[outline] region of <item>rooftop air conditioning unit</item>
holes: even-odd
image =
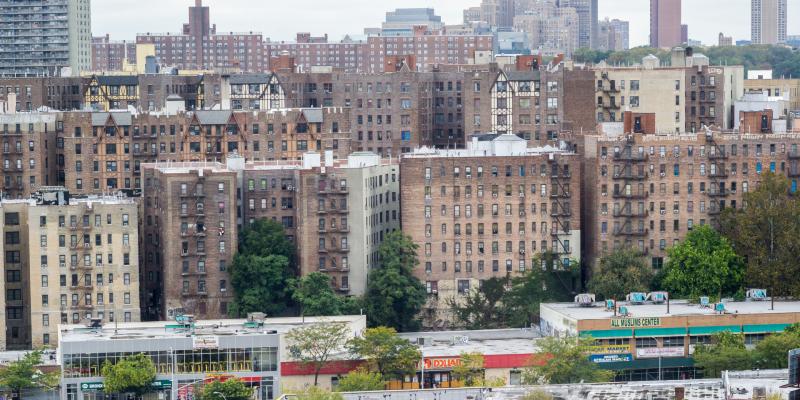
[[[646,301],[647,297],[647,294],[642,292],[632,292],[626,296],[626,300],[630,302],[632,304],[642,304]]]
[[[624,316],[629,316],[631,315],[628,309],[628,307],[624,306],[620,306],[619,309],[619,315]]]
[[[716,303],[714,307],[715,312],[719,314],[724,314],[726,310],[725,309],[725,305],[722,303]]]
[[[746,296],[748,300],[755,301],[763,301],[767,300],[767,293],[766,289],[748,289],[746,293]]]
[[[586,293],[575,295],[574,302],[578,304],[582,307],[591,307],[595,301],[595,296],[594,294]]]
[[[668,292],[659,291],[658,292],[654,292],[650,293],[648,297],[649,297],[651,301],[655,304],[661,304],[665,303],[668,299]]]
[[[616,304],[614,299],[606,299],[605,304],[606,310],[612,310],[614,309]]]
[[[700,304],[700,306],[703,308],[710,308],[710,300],[708,296],[703,296],[699,298]]]

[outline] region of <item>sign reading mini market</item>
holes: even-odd
[[[661,320],[657,317],[650,317],[648,318],[615,318],[611,320],[611,326],[617,328],[633,328],[652,327],[656,327],[661,325]]]

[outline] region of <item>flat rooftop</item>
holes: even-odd
[[[499,329],[497,330],[453,331],[427,332],[402,333],[398,335],[416,344],[419,338],[423,338],[426,342],[422,349],[425,357],[456,357],[462,354],[475,352],[485,355],[522,354],[533,354],[539,352],[535,341],[543,336],[537,330],[527,329]]]
[[[653,304],[649,303],[638,305],[633,305],[628,302],[618,302],[617,306],[626,306],[629,313],[628,317],[662,317],[717,315],[713,308],[705,308],[696,303],[692,304],[685,300],[670,300],[669,313],[667,313],[667,304]],[[772,310],[771,301],[736,301],[724,302],[726,314],[750,315],[792,313],[800,313],[800,301],[776,301]],[[606,310],[604,303],[596,302],[593,307],[582,307],[575,303],[552,303],[542,304],[541,308],[548,308],[570,318],[577,320],[588,320],[609,319],[614,317],[613,311]]]
[[[85,325],[60,325],[59,329],[61,333],[60,342],[74,342],[137,339],[156,339],[185,338],[189,330],[181,328],[176,321],[156,321],[155,322],[111,323],[104,324],[101,329],[93,329]],[[302,326],[317,323],[328,323],[335,322],[350,325],[365,325],[365,316],[337,316],[333,317],[300,317],[266,318],[262,326],[253,327],[244,319],[204,320],[194,322],[194,335],[237,336],[274,333],[281,334]]]

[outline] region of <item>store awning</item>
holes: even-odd
[[[689,327],[689,334],[692,336],[698,336],[711,335],[722,332],[741,333],[741,327],[738,325],[729,325],[725,326],[709,326]]]
[[[635,330],[635,334],[637,338],[642,337],[657,337],[680,336],[686,336],[686,328],[680,327],[678,328],[643,328]]]
[[[745,334],[758,333],[771,333],[782,332],[792,324],[764,324],[762,325],[743,325],[743,331]]]
[[[610,370],[620,370],[643,369],[655,369],[660,367],[665,368],[690,367],[694,365],[694,361],[692,358],[680,357],[674,357],[672,358],[664,358],[660,360],[656,358],[652,359],[635,359],[629,362],[600,363],[596,365],[601,369]]]
[[[633,329],[616,329],[614,330],[591,330],[581,331],[580,334],[581,337],[588,337],[590,336],[594,339],[621,338],[631,338],[633,335]]]

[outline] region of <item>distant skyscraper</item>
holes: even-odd
[[[500,28],[511,28],[513,25],[513,21],[515,14],[515,0],[482,0],[481,7],[481,19],[490,25]]]
[[[670,48],[680,45],[685,42],[683,37],[684,29],[681,24],[681,0],[650,0],[650,43],[651,47],[660,48]]]
[[[607,18],[599,22],[597,48],[606,51],[620,51],[629,49],[629,22],[617,19],[610,20]]]
[[[593,49],[598,47],[598,0],[559,0],[559,7],[572,7],[576,9],[579,20],[579,25],[578,29],[579,35],[579,42],[578,44],[580,48],[591,48]]]
[[[59,76],[63,67],[71,67],[73,75],[83,70],[89,70],[91,66],[91,25],[90,0],[19,0],[15,1],[3,0],[0,4],[0,35],[3,39],[0,45],[0,76]]]
[[[751,38],[753,44],[770,44],[785,43],[787,39],[787,0],[751,0]]]
[[[428,31],[438,31],[442,29],[444,25],[440,16],[435,15],[434,9],[430,8],[403,8],[390,12],[386,12],[386,19],[382,26],[382,34],[385,36],[411,36],[416,26],[425,26]]]

